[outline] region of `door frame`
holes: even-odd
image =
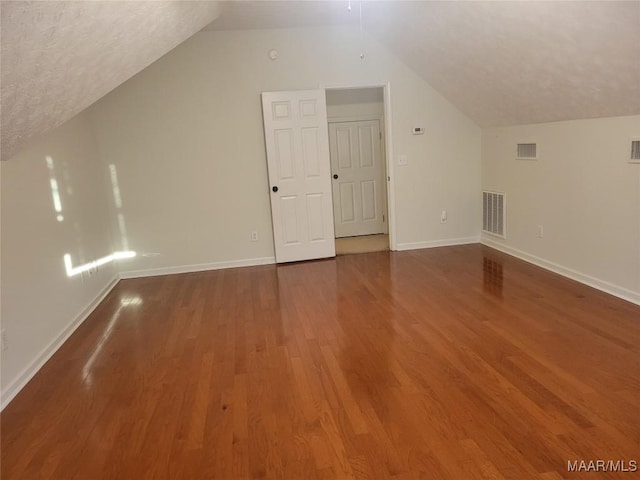
[[[325,90],[325,96],[327,90],[344,90],[370,88],[383,88],[383,98],[384,114],[383,118],[384,126],[384,143],[385,163],[387,179],[386,185],[387,203],[387,213],[389,236],[389,248],[393,251],[397,251],[395,184],[395,178],[393,166],[393,152],[391,114],[391,86],[389,81],[385,83],[332,85],[319,84],[319,88]]]

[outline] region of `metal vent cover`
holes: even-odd
[[[504,193],[493,192],[489,191],[483,191],[483,206],[482,210],[483,214],[483,227],[481,231],[494,235],[506,238],[506,197]]]
[[[633,163],[640,163],[640,139],[633,139],[631,142],[630,157],[630,161]]]
[[[518,143],[517,146],[517,159],[537,159],[537,143]]]

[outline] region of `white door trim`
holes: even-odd
[[[340,90],[370,88],[383,88],[384,117],[384,142],[386,169],[388,178],[387,185],[387,208],[389,235],[389,244],[390,250],[394,251],[398,250],[397,245],[395,187],[395,177],[393,157],[393,147],[391,98],[391,86],[389,81],[385,83],[337,85],[319,85],[319,88],[326,90]]]

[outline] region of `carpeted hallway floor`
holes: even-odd
[[[379,234],[377,235],[371,235],[350,237],[338,238],[336,240],[336,255],[339,255],[385,251],[389,250],[389,236],[384,234]]]

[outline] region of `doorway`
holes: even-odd
[[[326,90],[327,114],[332,183],[333,212],[337,254],[360,253],[389,250],[389,237],[387,195],[387,181],[389,177],[386,170],[384,122],[385,116],[384,92],[382,87],[366,87],[362,88],[335,89]]]

